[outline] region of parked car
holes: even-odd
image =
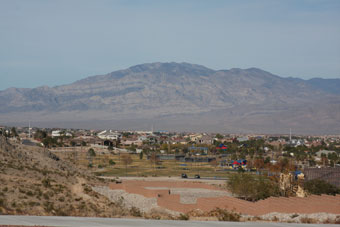
[[[195,177],[196,179],[200,179],[200,175],[198,174],[196,174]]]
[[[188,178],[187,174],[183,173],[182,173],[181,177],[184,178]]]

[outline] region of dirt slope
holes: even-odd
[[[105,183],[96,178],[84,170],[75,168],[72,164],[60,159],[55,155],[38,147],[25,146],[15,142],[9,142],[4,138],[0,138],[0,214],[48,215],[83,216],[117,217],[129,215],[129,212],[120,205],[112,203],[108,199],[91,190],[91,186],[98,185]]]

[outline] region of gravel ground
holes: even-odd
[[[145,189],[154,190],[170,190],[171,195],[172,194],[179,194],[180,196],[180,202],[183,204],[196,204],[197,200],[197,198],[205,197],[206,198],[210,198],[228,196],[232,196],[231,193],[225,192],[227,191],[212,190],[200,188],[178,188],[158,187],[145,187]]]
[[[340,222],[340,215],[333,214],[327,213],[319,213],[305,214],[301,214],[289,213],[291,214],[272,212],[274,213],[271,213],[260,216],[263,220],[273,221],[275,220],[281,222],[288,222],[303,223],[307,221],[309,221],[312,223],[334,223],[335,221]]]
[[[112,190],[108,187],[92,187],[93,190],[100,194],[105,196],[115,203],[120,203],[127,208],[130,209],[134,207],[138,208],[141,212],[146,213],[150,212],[154,210],[162,210],[167,212],[172,215],[179,215],[179,212],[172,211],[162,208],[157,205],[157,198],[147,198],[143,196],[135,194],[125,192],[124,190]]]

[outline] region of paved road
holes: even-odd
[[[294,226],[309,227],[323,226],[323,225],[311,224],[302,224],[276,223],[248,222],[219,222],[213,221],[209,222],[187,221],[154,220],[134,219],[105,218],[93,218],[71,217],[29,216],[20,216],[0,215],[0,225],[26,225],[31,226],[40,225],[62,227],[107,227],[111,226],[118,227],[169,227],[173,226],[194,227],[205,227],[209,226],[214,227],[230,227],[234,226],[239,227],[292,227]],[[329,227],[339,225],[324,225]]]
[[[201,182],[211,184],[225,184],[226,182],[226,180],[222,179],[223,180],[216,178],[218,179],[210,178],[207,179],[203,178],[198,179],[194,178],[182,178],[178,176],[168,177],[126,177],[122,176],[118,178],[124,180],[135,180],[154,181],[165,181],[169,182],[178,181],[183,182],[187,181],[194,182]],[[111,179],[116,179],[116,177],[109,177],[103,176],[100,178]]]

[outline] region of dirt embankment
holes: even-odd
[[[0,214],[35,215],[87,216],[112,217],[129,216],[130,212],[122,206],[114,203],[105,197],[93,191],[92,186],[104,185],[105,180],[96,178],[91,174],[82,169],[78,169],[66,160],[62,160],[57,156],[47,151],[42,148],[22,145],[18,143],[9,143],[4,137],[0,138]]]

